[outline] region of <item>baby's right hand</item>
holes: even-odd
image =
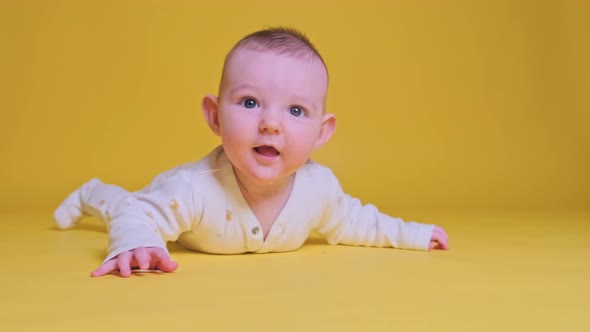
[[[137,268],[144,270],[158,270],[164,272],[173,272],[178,268],[178,264],[170,259],[169,255],[164,249],[157,247],[139,247],[132,250],[123,252],[106,262],[91,273],[91,277],[99,277],[112,272],[118,271],[121,277],[130,277],[132,269]]]

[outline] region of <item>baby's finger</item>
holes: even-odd
[[[172,261],[167,253],[163,250],[159,248],[156,248],[152,250],[152,255],[156,257],[156,263],[155,268],[161,271],[166,272],[171,272],[177,269],[178,265],[176,262]]]
[[[448,242],[448,238],[444,237],[444,238],[438,241],[438,248],[444,250],[448,250],[449,248]]]
[[[438,246],[436,246],[436,249],[448,250],[448,237],[446,233],[442,228],[438,226],[434,228],[431,238],[431,241],[434,241],[438,243]]]
[[[433,236],[433,240],[437,242],[437,249],[446,250],[448,249],[448,238],[444,236],[440,235],[436,235],[438,236]]]
[[[110,273],[116,270],[117,268],[117,263],[116,259],[111,259],[105,263],[95,270],[91,272],[91,277],[99,277]]]
[[[136,262],[141,270],[148,270],[150,267],[150,257],[145,247],[139,247],[134,250],[133,254]]]
[[[120,253],[117,258],[117,264],[120,274],[121,277],[129,277],[131,274],[131,266],[130,266],[133,255],[131,251],[127,251]]]

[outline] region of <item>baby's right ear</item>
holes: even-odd
[[[219,136],[220,135],[219,114],[219,109],[218,98],[213,95],[207,95],[203,98],[202,105],[202,111],[206,121],[209,126],[214,133]]]

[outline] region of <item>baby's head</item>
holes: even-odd
[[[304,35],[292,29],[276,28],[256,32],[245,37],[234,46],[226,58],[220,85],[218,97],[210,95],[203,99],[203,111],[205,118],[213,132],[221,137],[225,152],[232,163],[237,174],[242,181],[273,182],[287,179],[308,160],[311,152],[324,144],[331,136],[335,129],[336,120],[332,114],[326,113],[325,106],[328,83],[328,73],[323,60],[319,53]]]
[[[326,85],[323,89],[325,103],[325,94],[327,93],[328,77],[327,67],[320,53],[311,42],[303,33],[291,28],[280,28],[272,28],[255,32],[248,35],[235,44],[226,57],[224,64],[219,90],[220,98],[224,91],[224,87],[228,73],[228,69],[232,68],[232,60],[234,60],[234,56],[242,51],[255,51],[274,54],[275,55],[282,55],[308,62],[314,62],[318,66],[317,70],[325,72]],[[323,70],[320,69],[320,63]]]

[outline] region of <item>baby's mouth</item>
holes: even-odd
[[[275,157],[281,154],[280,153],[275,147],[264,145],[263,146],[259,146],[254,148],[255,151],[259,154],[265,157]]]

